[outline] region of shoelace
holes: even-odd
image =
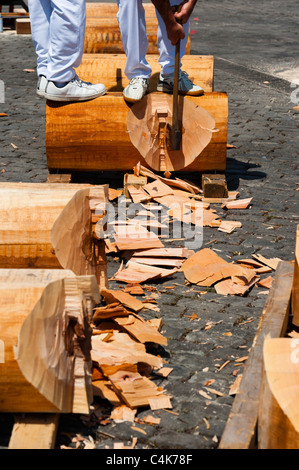
[[[130,80],[130,85],[135,85],[136,83],[136,85],[140,83],[140,81],[143,86],[147,86],[148,84],[147,79],[139,77],[135,77]]]
[[[92,85],[92,83],[88,82],[86,82],[82,80],[76,75],[75,76],[72,80],[72,82],[77,84],[78,86],[82,87],[86,87]]]

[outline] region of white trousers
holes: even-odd
[[[79,66],[83,55],[86,14],[86,9],[85,0],[28,0],[28,4],[30,15],[32,38],[37,56],[37,75],[43,75],[49,80],[61,83],[70,81],[75,75],[75,68]]]
[[[146,59],[146,55],[148,47],[148,40],[146,30],[145,14],[142,0],[117,0],[119,10],[117,16],[121,33],[124,50],[127,58],[125,70],[126,76],[131,79],[137,76],[145,78],[149,78],[152,71]],[[161,74],[165,76],[174,74],[175,53],[175,48],[168,39],[165,24],[157,10],[156,9],[157,20],[158,18],[157,42],[159,53],[159,62],[161,66]],[[180,51],[182,57],[185,53],[189,30],[189,21],[183,26],[185,33],[185,39],[181,41]],[[170,0],[171,6],[180,4],[182,0]]]

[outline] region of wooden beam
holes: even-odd
[[[95,274],[98,269],[98,280],[102,287],[107,286],[106,271],[106,259],[104,255],[104,240],[94,240],[92,232],[91,218],[95,203],[104,204],[108,201],[108,186],[77,185],[58,183],[0,183],[0,216],[2,221],[0,229],[0,268],[26,268],[31,267],[48,269],[53,268],[63,268],[73,270],[76,275]],[[90,243],[90,251],[96,243],[100,250],[102,246],[101,259],[96,260],[92,253],[86,254],[88,239]]]
[[[127,85],[129,81],[124,72],[126,62],[126,58],[125,54],[109,54],[105,53],[99,54],[90,54],[84,53],[80,66],[75,70],[81,79],[95,83],[99,82],[104,83],[109,93],[112,92],[122,91]],[[210,55],[185,55],[182,59],[182,69],[188,73],[190,79],[203,88],[207,92],[213,92],[214,57]],[[149,92],[155,92],[159,78],[161,67],[159,63],[159,55],[147,55],[147,60],[152,69],[152,73],[149,84]]]
[[[281,337],[285,334],[289,319],[291,293],[293,278],[293,267],[291,263],[284,262],[280,262],[277,269],[272,287],[270,290],[259,324],[249,357],[246,363],[238,394],[236,396],[219,445],[219,449],[247,449],[256,447],[258,415],[260,396],[262,373],[262,356],[264,340],[266,336],[275,337]]]
[[[121,93],[108,93],[108,94],[92,101],[81,103],[57,103],[48,101],[46,108],[46,146],[48,169],[54,169],[72,171],[129,171],[140,162],[142,166],[148,167],[147,163],[133,144],[127,131],[127,119],[130,108],[125,102]],[[193,162],[181,170],[184,171],[224,171],[226,166],[227,127],[228,119],[228,99],[226,93],[207,93],[202,96],[185,98],[208,112],[215,119],[215,127],[218,131],[213,134],[210,142]]]
[[[88,412],[91,401],[91,384],[89,380],[91,372],[90,348],[91,340],[91,331],[87,318],[92,315],[92,308],[99,302],[100,296],[95,276],[75,276],[70,270],[60,270],[0,269],[0,339],[5,348],[0,366],[0,412],[21,413],[31,413]]]

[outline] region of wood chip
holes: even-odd
[[[222,206],[223,209],[247,209],[249,206],[253,198],[249,198],[245,199],[241,199],[234,201],[229,201],[225,202]]]
[[[144,307],[143,302],[140,301],[130,294],[119,290],[115,291],[110,289],[101,289],[101,291],[100,292],[107,304],[112,304],[116,302],[120,303],[126,307],[133,310],[133,311],[138,312]]]
[[[274,270],[276,270],[278,265],[280,261],[283,261],[279,258],[266,258],[260,254],[255,254],[251,256],[263,264],[269,267]]]

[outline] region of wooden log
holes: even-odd
[[[292,291],[292,313],[293,317],[292,321],[295,326],[299,328],[299,224],[297,227],[296,233],[295,252],[294,275]]]
[[[290,338],[266,338],[264,343],[263,352],[263,371],[258,422],[258,449],[299,449],[299,414],[298,410],[299,390],[299,340]]]
[[[109,93],[97,99],[83,103],[57,103],[48,101],[46,108],[46,142],[47,162],[49,170],[88,171],[110,170],[117,171],[129,171],[140,162],[142,166],[150,167],[133,144],[127,131],[127,119],[130,108],[123,99],[122,93]],[[184,98],[201,107],[209,113],[215,121],[215,127],[218,131],[213,133],[211,141],[194,161],[181,171],[224,171],[226,167],[226,158],[228,111],[228,101],[226,93],[215,93],[207,93],[202,96]]]
[[[88,413],[92,398],[91,375],[91,330],[89,323],[95,304],[99,302],[100,296],[95,276],[76,276],[69,270],[0,269],[0,338],[4,349],[0,364],[0,412],[25,413]]]
[[[63,268],[72,270],[76,275],[96,274],[100,287],[105,287],[107,283],[105,248],[104,241],[95,238],[93,232],[92,215],[96,209],[97,205],[105,204],[108,199],[108,186],[96,186],[64,184],[33,183],[0,183],[0,213],[2,222],[0,229],[0,268]]]
[[[88,53],[124,53],[120,31],[117,16],[118,8],[116,4],[103,3],[87,4],[86,5],[86,23],[85,36],[84,51]],[[146,5],[144,2],[145,17],[147,29],[148,43],[148,54],[158,54],[157,41],[157,34],[158,22],[154,5],[150,3]],[[186,49],[186,54],[190,54],[190,48],[191,42],[189,33]]]
[[[88,54],[84,54],[80,66],[75,70],[81,79],[95,83],[99,82],[104,83],[109,92],[120,92],[128,85],[129,80],[125,75],[124,71],[126,63],[126,56],[123,54]],[[214,59],[212,55],[185,55],[182,59],[182,69],[188,73],[190,79],[203,88],[207,92],[213,92]],[[161,67],[159,63],[159,55],[147,55],[147,60],[152,69],[152,73],[149,84],[149,92],[155,92],[159,78]]]
[[[243,374],[238,393],[235,398],[219,445],[219,449],[247,449],[257,447],[257,429],[261,386],[263,347],[265,337],[269,335],[274,338],[281,337],[285,335],[289,320],[291,291],[293,278],[293,267],[290,263],[284,262],[280,262],[277,269],[272,287],[269,293],[258,327],[251,351]]]

